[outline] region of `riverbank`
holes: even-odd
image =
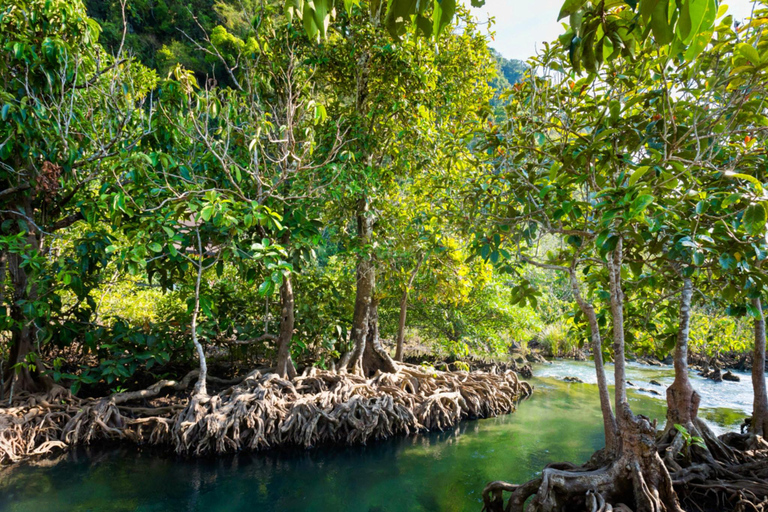
[[[21,464],[0,475],[0,510],[12,512],[74,512],[86,509],[128,512],[251,512],[296,512],[310,510],[317,512],[452,512],[479,511],[482,507],[481,491],[488,482],[502,478],[522,483],[536,476],[547,463],[567,460],[580,464],[603,446],[601,417],[594,384],[568,384],[559,379],[561,375],[576,375],[588,380],[595,372],[590,362],[557,361],[547,365],[534,365],[534,377],[529,381],[536,389],[531,398],[520,403],[515,413],[476,421],[465,421],[445,430],[398,436],[365,445],[323,445],[310,450],[272,450],[211,457],[180,457],[167,450],[137,449],[131,444],[104,443],[78,448],[64,454],[55,464]],[[719,432],[735,430],[745,412],[728,404],[738,384],[717,385],[693,375],[694,385],[720,394],[704,399],[702,415]],[[663,399],[631,389],[627,392],[636,412],[658,420],[665,417],[665,405]],[[638,384],[655,379],[665,384],[673,377],[671,368],[629,364],[628,378]]]
[[[144,390],[119,393],[103,398],[78,399],[63,388],[56,387],[46,395],[19,396],[12,407],[0,409],[0,464],[9,464],[101,440],[119,440],[164,447],[184,455],[220,454],[285,446],[309,447],[330,443],[354,444],[401,434],[452,427],[463,419],[488,417],[512,412],[519,400],[530,396],[532,388],[513,371],[496,368],[490,371],[443,371],[403,363],[398,373],[379,373],[371,378],[310,368],[292,380],[283,379],[272,373],[252,372],[235,383],[210,396],[194,396],[185,392],[196,376],[193,371],[180,381],[162,381]]]
[[[712,356],[703,353],[689,352],[688,357],[688,365],[690,369],[698,373],[708,374],[712,370],[750,372],[752,368],[753,355],[752,351],[742,352],[729,351]],[[510,356],[514,361],[523,362],[539,362],[557,359],[580,361],[586,361],[591,359],[591,352],[588,347],[574,349],[562,354],[553,354],[541,348],[536,343],[525,348],[513,347],[510,351]],[[671,353],[662,358],[653,355],[628,353],[626,356],[627,360],[650,366],[672,366],[673,360]]]

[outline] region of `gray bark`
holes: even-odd
[[[280,329],[278,339],[277,373],[282,377],[294,378],[296,375],[295,367],[291,358],[291,343],[295,322],[295,310],[294,296],[292,287],[291,276],[289,275],[284,277],[280,290],[281,300],[281,308]]]
[[[353,343],[353,351],[349,364],[352,371],[359,374],[363,374],[363,357],[369,325],[368,321],[373,293],[375,285],[375,272],[372,262],[371,255],[364,250],[359,257],[356,272],[356,294],[351,336]],[[372,219],[369,214],[367,200],[364,198],[359,201],[357,218],[358,230],[358,237],[361,247],[365,248],[369,245],[372,232]]]
[[[602,340],[596,314],[593,305],[585,300],[582,295],[579,282],[574,268],[570,269],[570,278],[573,295],[576,301],[589,323],[591,334],[591,349],[593,354],[603,420],[606,446],[607,452],[614,452],[617,447],[617,429],[616,420],[612,409],[602,354]]]
[[[366,342],[363,357],[363,366],[365,375],[369,375],[373,374],[377,371],[388,372],[396,372],[398,368],[396,364],[382,345],[379,335],[378,316],[378,302],[374,299],[371,304],[368,319],[369,324]]]
[[[667,429],[676,424],[680,424],[689,427],[697,417],[698,409],[700,402],[700,397],[691,384],[688,374],[688,348],[690,328],[690,318],[692,298],[692,283],[690,278],[684,278],[680,300],[679,324],[674,355],[675,381],[667,390]]]
[[[199,373],[198,380],[195,387],[195,393],[203,396],[207,395],[207,386],[206,382],[207,374],[207,363],[203,347],[198,338],[197,331],[197,324],[200,308],[200,287],[204,268],[203,263],[204,254],[200,235],[198,227],[196,231],[198,246],[198,258],[196,262],[197,273],[195,284],[194,307],[191,320],[192,341],[197,353],[199,361]]]
[[[615,375],[615,400],[617,409],[623,403],[627,403],[626,388],[625,351],[625,340],[623,318],[623,303],[624,297],[621,282],[621,271],[623,259],[623,253],[622,241],[620,238],[615,249],[608,257],[608,264],[610,287],[610,302],[613,325],[613,339]]]
[[[766,390],[765,360],[766,356],[766,337],[765,318],[760,299],[753,299],[753,304],[758,312],[758,317],[755,318],[754,323],[755,341],[754,346],[752,370],[752,378],[754,393],[754,398],[752,422],[750,431],[753,435],[757,435],[765,437],[768,433],[768,394]]]

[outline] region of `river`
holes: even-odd
[[[201,511],[212,512],[397,512],[478,511],[482,508],[481,491],[487,482],[501,479],[520,483],[536,475],[549,462],[566,460],[582,463],[604,443],[593,367],[587,362],[559,361],[549,365],[537,365],[532,383],[535,387],[534,395],[509,416],[463,422],[453,430],[383,440],[366,446],[323,447],[305,451],[275,451],[191,460],[133,447],[79,449],[54,462],[42,465],[26,464],[0,472],[0,511],[23,512]],[[694,385],[702,396],[701,414],[717,432],[735,429],[752,408],[752,393],[749,374],[738,373],[742,382],[712,383],[692,374]],[[664,390],[674,377],[672,367],[651,367],[629,363],[628,378],[637,386],[627,391],[633,410],[659,420],[660,426],[664,419]],[[567,383],[560,380],[566,376],[577,377],[586,383]],[[655,389],[660,397],[636,388]],[[651,379],[663,385],[650,385]]]

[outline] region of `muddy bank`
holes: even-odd
[[[488,417],[513,412],[519,400],[530,395],[533,389],[511,370],[445,372],[404,363],[397,373],[380,373],[371,378],[310,368],[293,380],[282,379],[273,373],[252,372],[237,383],[209,396],[192,396],[185,393],[195,376],[191,373],[181,381],[162,381],[145,390],[122,393],[99,399],[80,399],[58,386],[46,395],[19,396],[12,407],[0,409],[0,463],[8,464],[100,440],[119,440],[164,447],[186,455],[218,454],[285,446],[311,447],[322,443],[361,443],[394,435],[451,427],[463,419]]]

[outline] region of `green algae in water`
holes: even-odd
[[[498,418],[464,422],[451,431],[396,438],[354,447],[325,447],[304,451],[274,451],[198,460],[187,460],[128,447],[110,450],[80,450],[68,456],[65,461],[50,467],[20,466],[0,476],[0,510],[19,512],[227,511],[290,512],[436,512],[480,511],[482,490],[487,482],[500,479],[522,483],[534,476],[549,462],[567,460],[580,464],[603,445],[602,423],[595,384],[568,384],[554,378],[532,379],[536,389],[532,398],[521,403],[517,412]],[[630,390],[630,400],[634,411],[664,421],[664,401]],[[706,418],[730,427],[744,416],[738,409],[719,408],[707,411]],[[589,363],[557,363],[572,373],[589,371]]]

